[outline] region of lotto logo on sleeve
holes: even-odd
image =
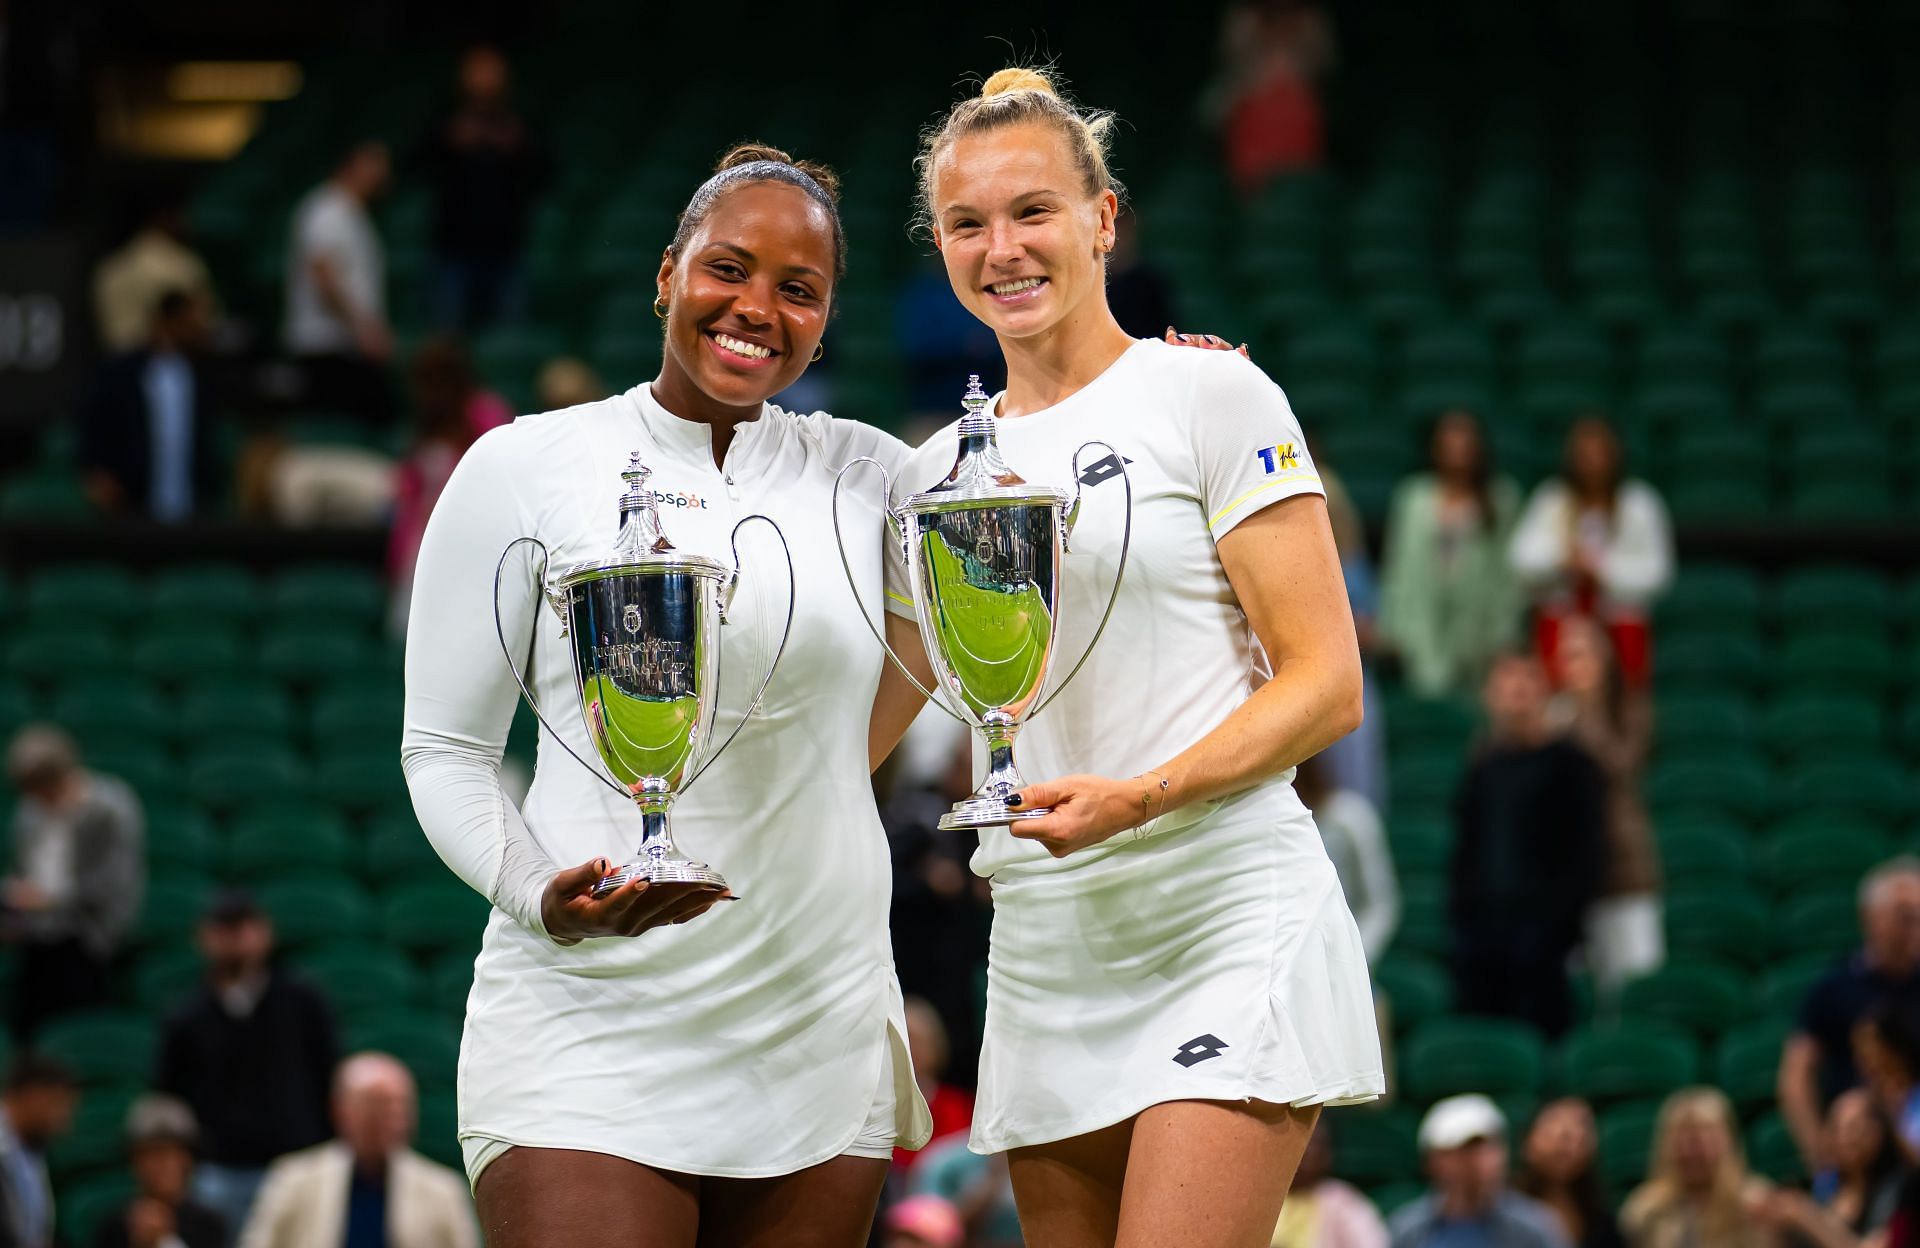
[[[1300,468],[1300,458],[1297,446],[1293,442],[1259,449],[1255,453],[1262,463],[1265,473],[1269,475]]]

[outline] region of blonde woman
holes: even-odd
[[[1760,1211],[1770,1196],[1768,1185],[1748,1170],[1732,1105],[1718,1089],[1699,1087],[1677,1091],[1666,1100],[1658,1117],[1650,1175],[1625,1201],[1620,1218],[1622,1232],[1631,1248],[1774,1248],[1777,1237]]]
[[[1105,256],[1115,246],[1118,193],[1105,161],[1108,117],[1069,105],[1043,73],[1018,69],[998,72],[929,134],[919,164],[925,218],[960,303],[994,332],[1007,362],[1007,388],[989,403],[1006,459],[1030,480],[1070,488],[1072,451],[1090,438],[1108,442],[1125,458],[1134,496],[1133,550],[1111,625],[1077,680],[1021,734],[1022,768],[1039,782],[1016,796],[1048,816],[983,831],[972,869],[992,879],[995,909],[980,1086],[971,1143],[978,1152],[1007,1151],[1024,1233],[1038,1248],[1179,1243],[1193,1248],[1266,1246],[1321,1105],[1372,1099],[1384,1089],[1363,945],[1313,821],[1290,785],[1293,767],[1356,727],[1361,715],[1361,667],[1321,482],[1284,394],[1238,352],[1187,351],[1125,334],[1106,303]],[[1077,656],[1088,644],[1117,565],[1125,500],[1110,475],[1093,474],[1064,569],[1059,653]],[[939,481],[953,465],[952,433],[934,436],[897,479],[903,496]],[[896,574],[889,632],[914,651],[911,605]]]

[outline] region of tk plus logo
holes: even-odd
[[[1262,462],[1266,474],[1271,475],[1279,471],[1300,468],[1299,452],[1295,443],[1287,443],[1260,449],[1255,453]]]

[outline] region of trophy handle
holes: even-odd
[[[518,666],[504,635],[504,627],[499,608],[499,592],[505,562],[515,547],[523,543],[537,547],[540,552],[539,583],[541,597],[561,615],[563,637],[568,633],[564,603],[553,591],[547,580],[547,572],[550,558],[547,546],[537,538],[519,537],[504,548],[496,567],[492,605],[497,638],[505,661],[525,702],[555,742],[599,780],[627,801],[632,801],[635,795],[609,777],[574,750],[546,718]]]
[[[720,615],[722,624],[727,622],[726,611],[737,589],[741,564],[737,541],[740,529],[750,522],[758,521],[767,523],[781,542],[788,567],[789,593],[787,615],[780,642],[763,678],[739,722],[725,740],[707,757],[693,774],[678,790],[683,795],[730,745],[758,709],[789,641],[796,608],[796,581],[790,547],[777,523],[764,514],[755,513],[742,518],[734,527],[731,538],[734,571],[721,591]]]
[[[1114,611],[1129,557],[1133,504],[1131,481],[1125,467],[1125,458],[1107,442],[1089,441],[1076,450],[1072,459],[1072,469],[1075,481],[1075,492],[1063,522],[1063,547],[1077,518],[1081,504],[1080,457],[1087,448],[1097,446],[1107,450],[1114,460],[1125,486],[1126,510],[1121,551],[1111,592],[1104,613],[1087,647],[1071,671],[1034,709],[1027,718],[1040,713],[1066,688],[1084,666],[1096,647]]]
[[[860,456],[848,462],[837,472],[831,505],[834,533],[842,567],[861,618],[894,666],[928,701],[950,717],[968,728],[978,727],[970,719],[952,710],[945,700],[920,682],[893,650],[860,601],[858,587],[848,559],[842,534],[838,504],[845,473],[861,463],[873,464],[883,476],[883,507],[889,531],[900,544],[902,560],[910,560],[913,554],[907,545],[904,521],[892,504],[890,475],[882,462],[871,456]]]

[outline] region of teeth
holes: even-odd
[[[1017,293],[1040,285],[1043,279],[1036,277],[1030,277],[1013,281],[993,284],[990,288],[995,294],[1006,295]]]
[[[752,358],[762,359],[771,357],[773,353],[771,349],[763,346],[746,342],[723,333],[715,333],[714,338],[717,343],[729,351]]]

